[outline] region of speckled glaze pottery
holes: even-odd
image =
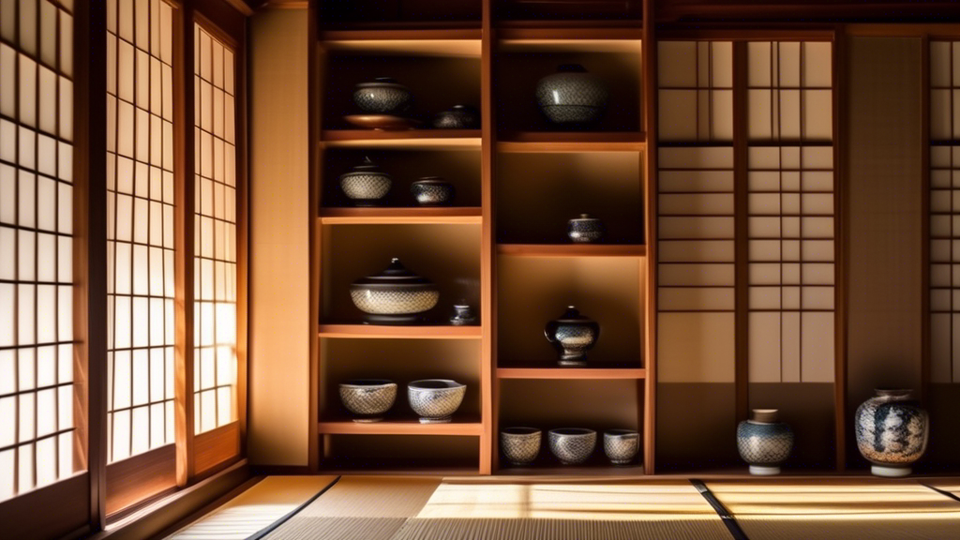
[[[569,239],[575,243],[595,243],[601,240],[605,231],[602,221],[587,214],[581,214],[579,218],[569,220],[567,230]]]
[[[363,163],[354,167],[351,171],[341,175],[339,179],[342,191],[351,202],[358,206],[378,206],[384,204],[392,186],[392,178],[390,174],[382,171],[369,157],[365,157]]]
[[[911,474],[912,464],[922,457],[926,449],[929,436],[929,416],[911,397],[912,390],[906,389],[877,389],[874,396],[860,405],[855,414],[855,433],[858,448],[862,456],[872,464],[871,470],[874,475],[889,477],[899,477]]]
[[[367,113],[380,114],[399,114],[410,108],[413,100],[413,95],[407,87],[388,77],[380,77],[371,82],[357,84],[352,97],[358,108]]]
[[[540,429],[529,427],[511,427],[500,430],[500,448],[507,461],[516,466],[525,466],[535,461],[540,453],[542,433]]]
[[[449,423],[462,402],[466,391],[466,386],[453,380],[441,379],[427,379],[411,382],[408,386],[408,398],[410,406],[420,417],[420,423]]]
[[[635,458],[639,452],[640,444],[640,439],[639,434],[636,430],[618,429],[604,431],[603,440],[604,452],[612,464],[617,465],[629,465]]]
[[[597,434],[594,430],[583,428],[559,428],[550,430],[548,434],[549,447],[552,454],[556,457],[565,465],[573,465],[585,462],[592,454],[596,445]]]
[[[462,326],[475,325],[477,322],[476,312],[475,314],[473,307],[468,304],[465,301],[461,301],[453,305],[454,314],[449,319],[450,324],[456,326]]]
[[[442,178],[437,176],[424,177],[416,181],[411,184],[411,193],[419,206],[441,206],[451,204],[455,195],[455,189],[453,185]]]
[[[422,314],[435,307],[439,299],[439,292],[437,286],[429,280],[415,274],[403,266],[399,259],[394,258],[389,266],[380,274],[362,278],[354,282],[350,288],[350,296],[356,307],[365,313],[367,322],[377,324],[415,324],[421,321]]]
[[[439,113],[434,118],[432,124],[434,128],[441,129],[475,129],[479,127],[480,123],[480,116],[478,111],[473,107],[466,105],[456,105],[450,109]]]
[[[394,405],[397,393],[397,385],[391,381],[379,379],[357,379],[347,381],[339,385],[339,392],[341,400],[346,409],[355,415],[354,422],[366,423],[382,421],[382,416]]]
[[[609,96],[609,92],[606,84],[591,74],[580,64],[565,64],[558,66],[557,73],[542,78],[537,84],[536,97],[539,106],[547,118],[555,124],[568,125],[589,124],[601,119],[606,109]]]
[[[546,339],[560,352],[559,366],[586,366],[586,352],[596,344],[600,334],[600,328],[598,323],[580,314],[574,306],[568,306],[566,311],[557,319],[547,323],[544,331]]]
[[[774,409],[754,409],[749,420],[744,421],[739,424],[737,430],[737,444],[739,453],[742,459],[748,463],[751,475],[778,475],[781,471],[781,465],[790,456],[794,443],[794,434],[788,425],[778,421],[778,411]]]

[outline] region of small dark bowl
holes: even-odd
[[[409,109],[413,101],[413,94],[407,87],[398,83],[390,77],[376,78],[373,82],[360,83],[356,86],[352,96],[354,102],[360,110],[368,113],[381,114],[399,114]]]
[[[418,204],[422,206],[439,206],[451,204],[455,195],[455,189],[453,185],[439,177],[425,177],[411,184],[411,192]]]
[[[435,116],[432,124],[434,128],[441,129],[475,129],[479,127],[480,123],[480,116],[478,111],[473,107],[466,105],[456,105],[450,109],[439,113]]]

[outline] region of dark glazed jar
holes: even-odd
[[[575,243],[595,243],[601,240],[605,231],[602,221],[587,214],[581,214],[579,218],[572,219],[568,221],[567,233],[570,240]]]
[[[411,107],[413,95],[407,87],[388,77],[377,78],[372,82],[368,82],[357,84],[353,93],[353,101],[362,111],[372,114],[401,114]]]
[[[439,113],[435,116],[432,124],[434,128],[441,129],[475,129],[479,127],[480,123],[480,117],[478,111],[473,107],[466,105],[456,105],[450,109]]]
[[[451,204],[455,195],[455,189],[453,185],[442,178],[437,176],[431,177],[424,177],[416,181],[411,184],[411,192],[419,206],[442,206]]]
[[[589,73],[581,64],[565,64],[558,66],[557,73],[542,78],[537,84],[536,95],[538,105],[549,120],[555,124],[568,125],[588,124],[599,121],[605,112],[609,96],[607,85],[602,81]]]
[[[547,323],[544,332],[547,340],[553,344],[560,354],[559,365],[564,366],[582,367],[586,365],[586,352],[596,344],[600,334],[600,327],[598,323],[580,314],[574,306],[568,306],[566,311],[557,319]]]

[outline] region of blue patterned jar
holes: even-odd
[[[871,472],[876,476],[895,477],[908,476],[911,472],[911,465],[919,459],[926,450],[929,434],[929,416],[911,397],[912,390],[906,389],[877,389],[874,396],[859,406],[855,416],[855,430],[857,445],[861,455],[872,464]]]
[[[609,91],[605,83],[587,72],[585,68],[578,64],[566,64],[558,66],[557,73],[542,78],[538,83],[536,89],[536,96],[539,107],[551,122],[562,125],[569,124],[575,125],[595,122],[601,119],[606,109],[609,96]]]
[[[794,434],[788,425],[777,420],[778,411],[774,409],[754,409],[749,420],[741,422],[737,429],[737,444],[739,453],[742,459],[748,463],[751,475],[778,475],[781,471],[781,465],[790,455],[794,442]]]

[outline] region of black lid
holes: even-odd
[[[573,305],[567,307],[565,312],[555,321],[560,323],[575,322],[588,322],[593,320],[589,318],[580,314],[579,310]]]
[[[389,266],[379,274],[367,276],[354,282],[353,285],[432,285],[431,281],[412,272],[403,265],[398,258],[393,258]]]
[[[450,183],[440,176],[425,176],[427,177],[422,177],[418,180],[411,183],[415,185],[432,184],[436,184],[449,185]]]
[[[356,85],[358,88],[379,87],[392,87],[405,88],[402,84],[398,83],[394,78],[390,77],[376,77],[373,81],[369,82],[363,82]]]
[[[380,171],[380,167],[367,156],[365,156],[362,163],[358,165],[354,166],[351,172],[362,172],[367,173]],[[388,174],[383,172],[382,174]]]

